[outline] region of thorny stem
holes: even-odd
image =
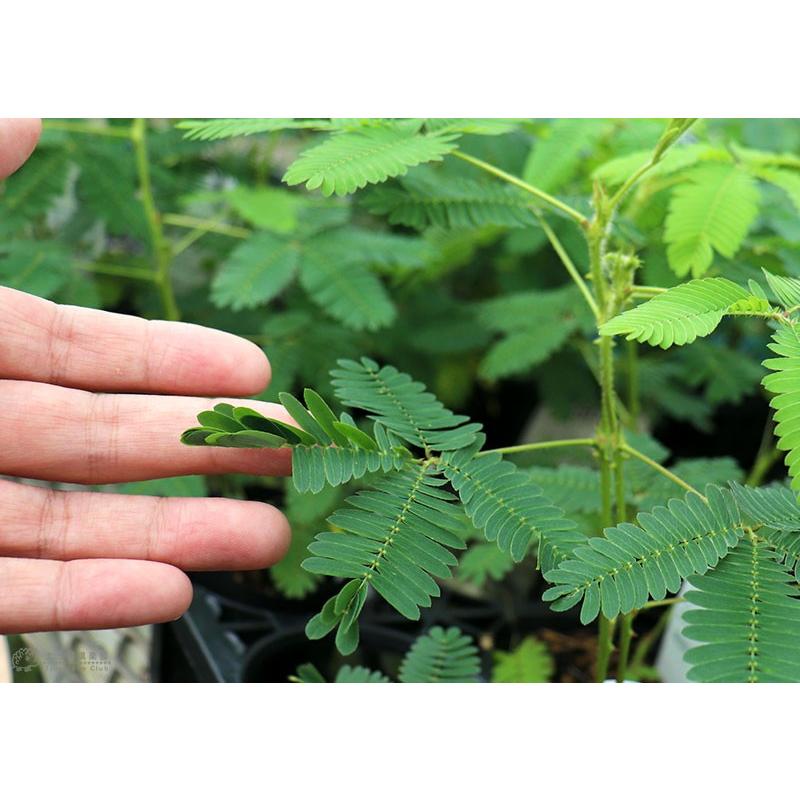
[[[502,170],[487,162],[457,150],[451,154],[535,196],[544,202],[568,215],[580,225],[584,227],[588,225],[589,221],[585,216],[575,209],[540,189],[513,175]]]
[[[175,299],[170,276],[171,256],[169,245],[164,236],[162,224],[155,203],[152,188],[147,143],[146,120],[139,118],[132,123],[130,134],[133,144],[142,203],[147,221],[155,263],[155,278],[165,315],[170,320],[180,320],[180,312]]]

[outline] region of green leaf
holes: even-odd
[[[242,218],[256,227],[279,234],[292,232],[297,226],[298,212],[305,204],[303,198],[292,192],[274,187],[254,187],[240,186],[225,193],[226,200]]]
[[[783,682],[797,683],[800,679],[800,592],[785,567],[780,566],[766,544],[746,539],[734,549],[717,569],[710,574],[691,578],[690,582],[694,589],[685,593],[686,600],[700,608],[683,612],[684,637],[701,644],[686,651],[684,658],[691,666],[687,677],[693,681],[730,683]]]
[[[605,162],[593,172],[592,177],[611,187],[622,184],[638,169],[651,160],[653,153],[651,149],[643,149],[617,157]],[[650,180],[668,175],[691,166],[704,157],[712,154],[713,150],[706,145],[700,144],[682,146],[677,146],[669,150],[658,163],[648,171],[646,179]]]
[[[431,225],[446,228],[459,229],[492,225],[517,228],[535,225],[536,219],[531,209],[531,197],[516,189],[500,184],[442,175],[437,170],[420,167],[393,184],[378,187],[370,191],[362,202],[373,213],[387,215],[390,223],[424,229]]]
[[[687,174],[686,181],[673,191],[666,222],[665,239],[670,266],[677,275],[684,276],[690,273],[696,277],[703,275],[712,264],[714,251],[729,259],[734,257],[758,212],[760,196],[753,178],[738,166],[725,164],[708,164],[697,167]]]
[[[554,670],[554,662],[544,643],[533,637],[526,637],[512,652],[495,651],[492,678],[492,683],[545,683],[551,680]]]
[[[564,610],[583,599],[581,622],[588,625],[601,611],[608,618],[640,608],[651,598],[658,600],[679,590],[683,579],[694,574],[701,574],[718,563],[739,540],[743,531],[738,508],[730,491],[709,485],[706,489],[708,504],[691,492],[682,500],[671,499],[668,504],[637,515],[637,524],[623,523],[605,530],[602,537],[590,537],[555,568],[544,573],[546,580],[555,585],[544,593],[543,600],[558,600],[557,610]]]
[[[542,190],[548,192],[558,190],[574,176],[589,149],[594,146],[609,126],[608,121],[596,119],[562,119],[554,122],[549,128],[549,136],[536,141],[523,170],[524,180]]]
[[[354,407],[370,412],[370,417],[407,443],[430,450],[441,451],[462,448],[472,443],[480,426],[468,423],[468,417],[453,414],[432,394],[426,391],[425,386],[391,366],[381,367],[367,357],[360,361],[338,360],[339,368],[331,372],[337,396],[345,406]]]
[[[507,575],[513,567],[514,563],[510,556],[502,551],[492,543],[478,543],[470,546],[467,552],[461,557],[457,574],[458,578],[479,587],[483,586],[489,579],[498,581]]]
[[[409,167],[431,161],[438,161],[455,148],[454,134],[422,134],[407,125],[368,128],[336,134],[322,143],[303,152],[287,171],[283,180],[289,185],[305,184],[308,190],[320,188],[325,196],[350,194],[369,184],[381,183],[388,178],[405,174]]]
[[[401,614],[412,620],[420,619],[419,607],[430,607],[432,597],[439,596],[440,590],[433,577],[448,578],[457,561],[448,548],[463,549],[463,541],[450,530],[458,523],[453,496],[440,488],[444,482],[430,465],[416,464],[382,478],[372,489],[359,492],[347,499],[347,507],[336,511],[328,521],[339,530],[319,532],[308,548],[312,556],[303,561],[303,567],[312,573],[350,579],[327,612],[340,619],[337,646],[343,654],[352,643],[351,627],[357,627],[355,623],[370,586]],[[319,618],[312,629],[316,632],[326,627],[326,619]]]
[[[305,249],[300,271],[300,282],[311,298],[327,314],[353,330],[376,330],[390,324],[396,316],[396,309],[380,279],[360,263],[343,264],[336,261],[326,249],[323,236],[310,240]]]
[[[480,676],[480,663],[477,650],[470,637],[466,636],[456,627],[445,629],[438,625],[429,630],[427,634],[418,638],[405,657],[400,667],[399,680],[404,683],[473,683],[478,681]]]
[[[776,424],[774,435],[778,437],[777,446],[779,450],[787,451],[786,462],[792,482],[792,488],[796,493],[800,493],[800,335],[795,325],[784,324],[778,327],[772,335],[772,340],[768,346],[779,357],[766,359],[762,364],[771,371],[762,381],[764,388],[773,394],[770,405],[774,410],[773,418]]]
[[[299,129],[328,130],[336,127],[330,120],[303,120],[270,118],[260,119],[244,119],[185,120],[177,123],[176,128],[186,131],[185,138],[191,140],[211,141],[240,136],[246,136],[284,130]]]
[[[281,293],[294,278],[299,262],[299,250],[293,242],[278,237],[271,233],[264,232],[255,234],[233,250],[228,258],[220,267],[212,283],[211,294],[212,301],[219,307],[228,307],[234,310],[253,308],[268,302]]]
[[[702,278],[678,285],[634,308],[624,312],[600,327],[601,334],[609,336],[623,333],[628,340],[636,340],[666,349],[673,345],[679,346],[691,343],[698,337],[707,336],[715,330],[724,316],[729,315],[766,317],[773,313],[768,302],[749,293],[738,285],[724,278]]]
[[[762,269],[765,278],[770,288],[776,296],[785,310],[800,305],[800,279],[796,278],[779,276]]]
[[[66,284],[70,277],[70,254],[55,243],[47,242],[40,243],[32,240],[13,240],[6,243],[0,243],[0,283],[5,286],[42,297],[49,298],[56,294]]]
[[[474,455],[486,438],[481,434],[472,447],[444,454],[442,462],[446,475],[458,493],[468,515],[476,527],[483,529],[488,541],[494,542],[515,561],[521,561],[532,542],[551,532],[572,532],[576,527],[575,523],[565,518],[561,510],[553,506],[526,474],[496,453]]]

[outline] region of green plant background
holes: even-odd
[[[328,392],[328,372],[338,358],[365,355],[394,365],[426,383],[447,406],[484,421],[491,447],[514,445],[530,421],[569,428],[599,405],[591,321],[526,196],[459,158],[443,158],[343,197],[305,188],[297,157],[329,134],[308,128],[274,130],[220,141],[192,140],[170,120],[49,121],[30,163],[0,186],[0,283],[61,302],[213,326],[250,338],[265,349],[273,365],[273,381],[262,400],[309,385]],[[744,284],[765,266],[774,273],[800,277],[800,122],[792,120],[712,120],[700,122],[631,195],[617,224],[628,251],[642,262],[639,285],[670,286],[695,275],[723,276]],[[664,129],[664,120],[598,120],[435,121],[426,127],[433,136],[459,131],[459,150],[524,179],[587,215],[594,180],[614,188],[643,161]],[[628,408],[644,413],[637,446],[657,461],[670,460],[671,441],[656,441],[649,433],[676,425],[712,437],[720,413],[762,396],[760,362],[768,334],[757,322],[736,319],[693,347],[665,352],[630,345],[619,366]],[[124,485],[122,491],[178,495],[266,496],[285,504],[295,533],[289,556],[269,571],[269,590],[297,600],[313,591],[321,578],[299,569],[307,545],[346,490],[338,486],[301,499],[289,484],[274,478],[181,478]],[[551,498],[589,531],[597,528],[598,487],[591,461],[571,454],[569,464],[545,452],[522,459]],[[762,479],[776,461],[771,447],[759,452],[760,430],[709,458],[673,459],[672,469],[689,483],[741,479],[754,463]],[[513,567],[507,556],[477,538],[461,561],[456,580],[478,595],[492,592]],[[676,487],[631,463],[628,503],[641,510],[672,497]],[[694,203],[737,223],[701,244],[685,216]],[[586,265],[585,244],[569,218],[555,214],[549,222],[575,264]],[[339,121],[367,136],[383,136],[375,120]]]

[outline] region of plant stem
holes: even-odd
[[[250,237],[253,232],[249,229],[211,220],[206,220],[188,215],[165,213],[162,218],[163,223],[170,226],[183,227],[211,233],[215,233],[232,237],[245,239]]]
[[[609,620],[601,614],[598,621],[598,649],[596,667],[596,682],[601,683],[606,680],[612,647],[612,643],[615,623],[614,620]]]
[[[773,437],[773,426],[771,415],[768,415],[757,454],[750,472],[746,479],[745,484],[749,486],[757,486],[761,484],[769,471],[780,456],[780,451],[775,447]]]
[[[164,236],[162,225],[155,203],[153,194],[147,145],[146,120],[139,118],[132,123],[130,136],[133,143],[142,202],[148,226],[155,263],[155,277],[165,315],[170,320],[180,320],[180,313],[175,298],[170,277],[171,255],[169,245]]]
[[[599,319],[600,311],[587,285],[572,261],[562,244],[552,229],[539,212],[535,211],[541,226],[557,254],[589,306],[596,320]]]
[[[172,250],[173,258],[183,252],[208,233],[212,231],[213,227],[221,222],[222,216],[211,218],[208,225],[204,227],[199,225],[175,243]],[[161,220],[164,220],[167,215],[164,215]]]
[[[640,285],[638,286],[631,286],[630,293],[632,297],[641,298],[650,298],[664,293],[668,290],[661,287]]]
[[[477,454],[478,457],[491,453],[509,454],[563,447],[578,446],[588,446],[592,447],[596,445],[596,440],[593,438],[578,438],[574,439],[566,439],[524,444],[488,450],[484,450]]]
[[[98,263],[89,263],[75,262],[74,266],[78,269],[89,272],[151,282],[155,282],[155,277],[152,271],[147,269],[121,265],[110,265]]]
[[[702,493],[665,467],[660,464],[626,443],[622,443],[621,450],[638,459],[681,487],[685,490],[695,494],[705,501],[706,499]]]
[[[635,612],[632,611],[622,615],[620,625],[619,648],[619,654],[617,672],[616,678],[618,683],[624,682],[626,675],[630,651],[630,647],[633,634],[633,620]]]
[[[490,164],[460,151],[456,150],[451,154],[535,196],[544,202],[568,215],[583,227],[587,226],[589,221],[583,214],[565,203],[521,179]]]
[[[63,131],[70,133],[75,133],[127,139],[131,138],[131,127],[118,127],[94,125],[85,122],[81,122],[56,120],[45,120],[43,126],[45,130]]]
[[[674,597],[648,602],[643,605],[641,610],[646,610],[661,607],[669,606],[678,604],[683,601],[683,597]]]
[[[638,351],[638,345],[636,341],[626,341],[628,374],[628,407],[631,419],[631,427],[634,431],[638,430],[638,426],[640,411],[640,397]]]
[[[668,621],[673,608],[671,606],[666,608],[664,612],[651,630],[641,638],[630,661],[630,671],[636,674],[640,671],[648,654],[655,643],[661,635]]]

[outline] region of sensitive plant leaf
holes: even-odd
[[[705,164],[697,167],[687,174],[686,181],[673,190],[665,230],[665,241],[668,245],[667,253],[670,266],[679,277],[690,273],[695,277],[701,277],[712,264],[714,251],[731,260],[736,254],[758,212],[760,196],[754,179],[738,166],[725,164]]]
[[[483,182],[471,179],[445,176],[434,169],[420,167],[394,183],[376,187],[365,196],[362,204],[373,213],[386,215],[389,222],[421,229],[431,226],[454,229],[470,228],[491,225],[516,228],[536,225],[536,219],[531,209],[530,197],[515,189],[495,182]]]
[[[700,160],[717,156],[726,159],[730,157],[722,150],[715,150],[702,143],[683,146],[677,146],[667,151],[659,162],[648,171],[646,178],[648,180],[666,176],[695,164]],[[592,177],[611,187],[620,185],[651,159],[653,154],[652,149],[642,149],[607,161],[593,171]]]
[[[766,270],[762,270],[765,278],[770,288],[785,309],[795,308],[800,306],[800,279],[791,277],[785,277],[774,274]]]
[[[494,663],[491,679],[492,683],[544,683],[549,682],[553,675],[555,666],[553,659],[544,643],[531,636],[525,638],[512,652],[494,651]]]
[[[445,629],[436,625],[428,631],[426,635],[418,638],[404,659],[400,667],[399,680],[404,683],[473,683],[478,681],[480,676],[480,662],[477,648],[470,637],[465,635],[456,627]]]
[[[466,511],[475,526],[484,530],[487,540],[492,542],[518,562],[525,556],[531,543],[546,535],[573,531],[576,527],[574,522],[565,518],[561,510],[552,505],[527,474],[495,453],[475,454],[486,439],[481,433],[473,446],[444,454],[442,461],[445,473],[458,493]]]
[[[270,301],[282,292],[294,278],[299,264],[299,250],[294,243],[268,232],[255,234],[233,250],[228,258],[220,267],[212,283],[211,298],[215,305],[238,310],[256,307]]]
[[[572,178],[577,171],[587,151],[594,146],[609,126],[607,121],[596,119],[562,119],[554,122],[549,128],[549,136],[536,141],[523,169],[524,180],[542,190],[548,192],[558,190]]]
[[[476,586],[481,587],[489,580],[499,581],[507,575],[515,565],[510,556],[491,543],[477,543],[471,545],[465,554],[461,557],[457,572],[457,577]]]
[[[695,574],[701,574],[717,564],[739,540],[742,534],[740,513],[730,491],[710,485],[706,487],[707,503],[693,493],[688,493],[684,500],[670,500],[668,504],[637,515],[637,524],[623,523],[605,530],[602,536],[589,538],[553,569],[545,573],[546,580],[555,585],[544,592],[543,599],[553,602],[552,609],[562,611],[572,607],[582,600],[581,623],[588,624],[601,613],[608,619],[641,607],[651,598],[657,600],[679,590],[683,579]]]
[[[750,537],[741,542],[711,574],[689,578],[693,589],[685,593],[686,600],[698,607],[683,612],[683,636],[699,644],[685,652],[684,660],[692,666],[686,675],[690,680],[704,682],[744,683],[800,681],[800,591],[785,566],[778,564],[768,546]]]
[[[358,408],[370,412],[370,417],[405,442],[428,451],[447,451],[467,447],[475,440],[479,425],[469,422],[467,417],[453,414],[422,384],[391,366],[381,366],[367,357],[358,361],[338,360],[339,368],[331,371],[337,398],[346,406]]]
[[[9,179],[0,183],[0,236],[7,237],[20,230],[27,224],[36,220],[49,211],[57,199],[65,190],[68,171],[68,162],[66,150],[49,150],[45,148],[36,151],[26,163]]]
[[[329,120],[322,119],[314,120],[300,120],[284,118],[243,119],[185,120],[177,123],[176,128],[185,131],[184,137],[189,140],[212,141],[240,136],[248,136],[256,134],[287,130],[309,129],[314,130],[330,130],[336,126]]]
[[[370,128],[336,134],[322,143],[303,152],[287,170],[283,180],[289,185],[305,184],[308,190],[320,188],[324,196],[350,194],[369,184],[381,183],[389,178],[404,175],[410,167],[432,161],[439,161],[456,147],[456,134],[423,134],[409,127],[386,126]]]
[[[52,297],[67,284],[72,275],[69,251],[53,242],[38,242],[30,240],[14,240],[4,243],[0,241],[0,284],[15,289],[46,298]]]
[[[331,258],[324,245],[312,240],[305,249],[300,267],[300,282],[311,298],[327,314],[353,330],[375,330],[388,325],[395,319],[396,309],[388,293],[378,277],[366,267],[356,262],[342,263]]]
[[[762,364],[771,371],[762,381],[764,388],[774,395],[769,404],[774,410],[773,418],[776,424],[774,435],[778,437],[777,448],[787,452],[785,462],[789,470],[792,488],[796,493],[800,493],[800,334],[794,324],[785,324],[779,326],[774,332],[768,346],[778,357],[766,359]]]
[[[629,340],[636,340],[666,349],[673,345],[679,346],[691,343],[698,337],[707,336],[715,330],[725,315],[768,317],[774,312],[767,301],[755,296],[736,284],[724,278],[702,278],[678,285],[634,308],[624,312],[600,327],[601,334],[608,336],[622,334]]]
[[[289,233],[296,229],[300,210],[305,204],[304,198],[295,193],[275,187],[256,187],[240,186],[225,193],[224,197],[228,203],[243,219],[257,228],[277,233]]]
[[[336,646],[343,655],[353,651],[357,642],[358,617],[371,587],[402,615],[412,620],[419,620],[421,607],[430,607],[432,598],[441,595],[435,578],[448,578],[457,562],[450,549],[464,549],[463,540],[450,529],[460,521],[454,496],[442,488],[446,483],[430,464],[414,464],[382,478],[369,490],[362,491],[346,499],[347,506],[333,514],[329,521],[336,530],[318,533],[308,549],[312,555],[303,562],[303,567],[312,573],[349,579],[337,596],[327,602],[320,613],[310,620],[306,630],[310,638],[320,638],[336,627]]]

